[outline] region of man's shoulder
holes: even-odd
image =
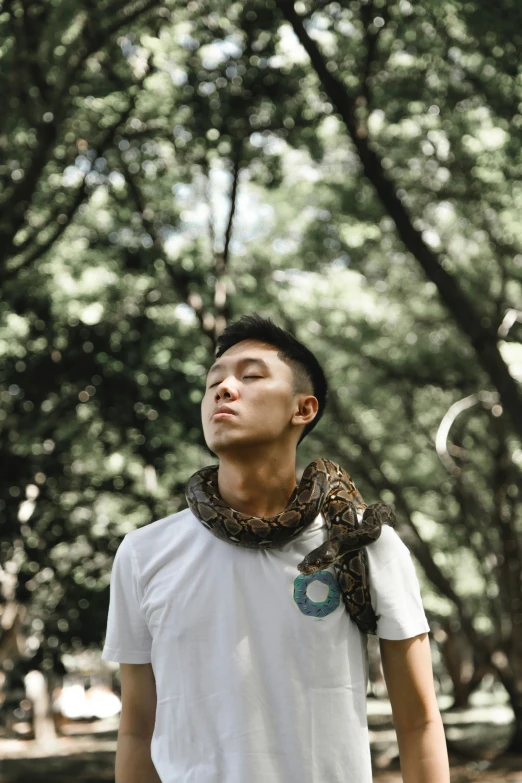
[[[133,546],[140,545],[153,539],[156,540],[164,535],[171,535],[174,529],[179,527],[185,523],[193,521],[193,515],[188,507],[177,512],[149,523],[141,527],[134,529],[126,534],[125,539],[128,539]]]
[[[369,556],[375,563],[375,565],[382,565],[387,562],[399,558],[411,558],[409,549],[404,543],[394,528],[387,524],[383,524],[379,538],[367,546],[366,549]]]

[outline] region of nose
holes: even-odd
[[[226,396],[230,398],[234,396],[234,391],[233,386],[229,386],[228,379],[224,379],[216,388],[214,399],[217,401]]]
[[[215,396],[216,401],[218,401],[223,397],[229,397],[231,396],[227,389],[225,390],[221,396],[218,392],[217,392]]]

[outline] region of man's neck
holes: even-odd
[[[292,456],[284,459],[280,456],[240,462],[221,457],[218,472],[218,485],[219,493],[226,504],[235,510],[253,517],[270,517],[282,512],[287,508],[291,496],[296,486],[295,465],[295,451]]]

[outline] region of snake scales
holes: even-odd
[[[218,489],[218,466],[208,466],[193,474],[186,484],[186,496],[189,507],[196,517],[217,537],[235,545],[250,548],[267,548],[281,546],[297,536],[322,513],[327,526],[328,540],[312,551],[296,566],[301,574],[309,575],[333,565],[344,603],[351,617],[363,632],[375,634],[377,619],[370,600],[367,557],[364,547],[380,538],[382,524],[394,524],[395,516],[392,508],[382,503],[366,506],[350,476],[342,467],[327,459],[316,459],[305,468],[300,483],[295,489],[285,510],[272,517],[252,517],[229,507],[220,496]],[[363,510],[363,515],[360,523],[356,512]]]

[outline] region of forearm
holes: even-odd
[[[161,783],[161,780],[153,764],[151,757],[151,739],[128,734],[118,735],[115,768],[115,783]]]
[[[401,770],[404,783],[450,783],[449,763],[443,724],[440,715],[424,726],[414,730],[401,732],[397,729],[397,736],[399,747]]]

